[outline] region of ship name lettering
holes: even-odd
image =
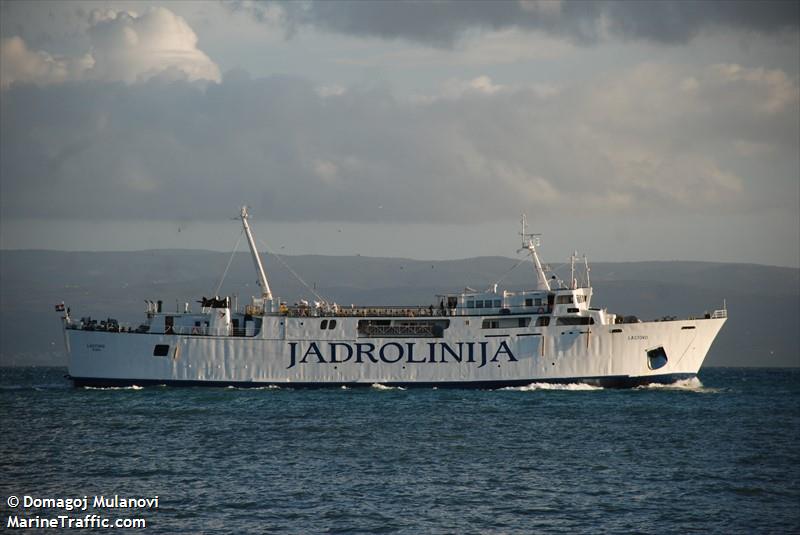
[[[646,335],[629,335],[628,338],[628,340],[647,340],[649,337]]]
[[[438,342],[428,342],[426,351],[418,351],[415,342],[387,342],[379,347],[372,343],[367,342],[351,344],[347,342],[332,342],[325,344],[318,342],[310,342],[306,345],[299,342],[289,342],[289,369],[301,364],[313,363],[320,364],[338,364],[350,362],[357,364],[370,363],[377,363],[395,364],[399,363],[424,364],[472,363],[481,368],[490,363],[500,363],[501,359],[516,363],[517,359],[506,341],[500,341],[498,348],[489,349],[489,342],[458,342],[454,343]]]

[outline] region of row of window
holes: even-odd
[[[502,305],[502,300],[498,299],[493,300],[488,298],[487,300],[469,300],[465,303],[467,308],[500,308]]]
[[[483,320],[482,328],[487,329],[510,328],[522,328],[526,327],[530,324],[531,318],[529,317],[525,317],[521,318],[507,318],[489,319]]]
[[[466,308],[500,308],[502,305],[502,301],[498,299],[493,300],[468,300],[466,303]],[[527,298],[525,301],[525,307],[539,306],[543,306],[543,302],[542,298]]]
[[[500,308],[502,305],[502,301],[498,299],[490,300],[468,300],[466,303],[466,308]],[[544,305],[543,298],[526,298],[523,306],[530,307],[540,307]],[[560,295],[556,297],[556,304],[573,304],[573,295]],[[584,303],[587,299],[585,295],[580,295],[575,296],[577,303]]]
[[[321,330],[326,330],[333,329],[335,328],[337,324],[337,320],[333,319],[329,320],[326,319],[321,322],[320,326]]]
[[[532,318],[510,318],[506,319],[502,318],[483,320],[482,328],[490,329],[528,327]],[[594,325],[594,319],[590,317],[556,317],[556,325]],[[535,326],[540,327],[545,327],[550,325],[550,316],[542,316],[537,318]]]
[[[531,321],[531,317],[525,317],[523,318],[507,318],[489,319],[483,320],[482,328],[487,329],[512,328],[521,328],[528,327]],[[540,327],[548,326],[550,323],[550,317],[548,316],[537,317],[535,326]]]

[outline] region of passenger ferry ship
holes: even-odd
[[[524,216],[522,223],[522,250],[529,254],[535,277],[530,290],[500,291],[496,284],[486,291],[465,290],[461,293],[437,296],[438,307],[345,307],[323,301],[289,306],[273,296],[248,221],[247,207],[241,208],[240,217],[263,293],[242,309],[232,308],[229,297],[202,298],[200,311],[166,312],[161,301],[147,301],[146,320],[137,328],[121,327],[117,321],[74,320],[63,303],[55,308],[62,313],[70,377],[76,386],[186,385],[251,387],[272,385],[293,387],[366,385],[493,388],[534,383],[584,383],[607,387],[630,387],[650,383],[668,383],[696,376],[710,347],[727,318],[727,308],[687,319],[670,318],[644,322],[593,306],[588,264],[583,285],[576,280],[574,255],[570,278],[566,283],[549,273],[539,260],[538,235],[527,233]]]

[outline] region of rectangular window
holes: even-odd
[[[337,324],[337,320],[333,319],[329,321],[328,329],[333,329],[335,328]]]
[[[535,301],[535,306],[540,307],[538,306],[542,306],[542,299],[540,298],[536,298]]]
[[[474,308],[475,306],[475,302],[472,300],[468,300],[466,303],[466,307],[469,308]]]
[[[326,319],[327,320],[322,320],[320,327],[322,331],[328,328],[328,320]]]
[[[557,298],[556,304],[571,304],[573,301],[573,296],[571,295],[558,295]]]
[[[548,326],[550,322],[550,317],[548,316],[542,316],[537,319],[536,327],[537,326]]]
[[[593,318],[589,317],[558,317],[557,320],[557,325],[589,325],[594,324]]]
[[[475,308],[483,308],[483,301],[481,300],[476,300],[476,304]]]
[[[153,351],[153,356],[164,357],[168,356],[170,346],[166,344],[156,344]]]
[[[533,306],[533,299],[529,298],[526,298],[525,301],[525,305],[526,307],[530,307]]]
[[[500,308],[502,303],[501,300],[497,299],[495,300],[494,301],[494,308]]]

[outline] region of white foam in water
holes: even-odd
[[[144,387],[136,385],[134,385],[127,387],[91,387],[87,386],[83,387],[85,390],[142,390]]]
[[[231,385],[224,387],[225,389],[240,390],[248,391],[249,390],[280,390],[281,386],[270,384],[268,385],[255,387],[238,387]]]
[[[695,377],[691,378],[678,380],[672,383],[664,384],[653,383],[637,387],[637,389],[656,389],[679,390],[684,390],[702,392],[715,392],[717,389],[705,388],[699,378]]]
[[[555,383],[537,382],[525,386],[517,387],[509,387],[503,388],[500,390],[519,391],[554,390],[569,391],[587,391],[602,390],[604,388],[583,383],[573,383],[563,384]]]
[[[379,383],[375,383],[371,385],[371,388],[378,390],[406,390],[405,388],[401,387],[395,387],[384,385]]]

